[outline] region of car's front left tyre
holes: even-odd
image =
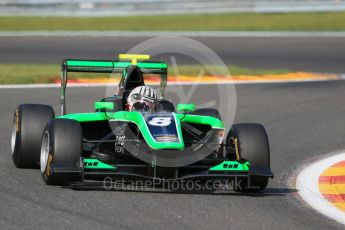
[[[53,185],[68,185],[82,182],[82,172],[83,168],[81,159],[82,149],[82,132],[81,125],[76,121],[68,119],[53,119],[48,124],[43,134],[42,139],[40,159],[40,166],[42,177],[46,184]]]
[[[265,172],[271,172],[270,167],[270,152],[269,143],[266,131],[264,127],[260,124],[252,123],[242,123],[233,125],[227,136],[227,152],[228,158],[232,160],[247,161],[250,163],[250,168],[252,169],[259,170]],[[249,188],[247,182],[242,183],[240,188],[236,190],[243,191],[259,191],[263,190],[267,187],[268,183],[268,176],[250,175],[250,183]]]

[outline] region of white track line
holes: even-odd
[[[345,37],[345,32],[289,32],[279,31],[275,32],[267,31],[258,31],[256,32],[246,31],[192,31],[0,31],[0,37],[17,36],[23,37],[40,36],[54,36],[54,37],[58,36],[62,37],[77,36],[100,37],[153,37],[160,36],[169,37],[173,36],[194,37],[261,37],[324,37],[328,37],[332,38],[337,37]]]
[[[336,79],[325,78],[311,79],[304,79],[282,80],[248,80],[228,82],[213,82],[215,83],[209,82],[176,82],[168,83],[168,86],[172,85],[228,85],[235,84],[233,85],[242,84],[265,84],[284,83],[288,83],[309,82],[332,81],[345,80],[344,78],[340,77]],[[14,89],[29,88],[27,89],[34,88],[58,88],[62,85],[58,83],[51,83],[49,84],[8,84],[0,85],[0,89]],[[104,83],[68,83],[67,88],[74,87],[99,87],[114,86],[118,84]],[[150,84],[150,83],[146,85],[160,85],[158,84]]]
[[[321,213],[339,222],[340,223],[345,224],[345,213],[338,209],[323,197],[319,190],[319,185],[318,180],[321,173],[331,166],[341,161],[345,161],[345,152],[324,159],[316,162],[309,166],[300,173],[297,178],[296,183],[296,187],[300,196],[312,207]]]

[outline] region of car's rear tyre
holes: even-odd
[[[48,124],[43,134],[42,140],[40,160],[40,166],[42,177],[46,184],[53,185],[67,185],[75,183],[80,183],[82,180],[82,167],[81,163],[82,143],[82,132],[81,125],[76,121],[68,119],[53,119]]]
[[[250,165],[250,168],[257,169],[261,169],[270,171],[270,153],[268,137],[264,127],[260,124],[250,123],[243,123],[239,124],[233,125],[227,136],[227,150],[228,158],[232,159],[249,161]],[[250,176],[250,187],[247,188],[248,183],[242,183],[240,188],[237,190],[252,191],[257,189],[250,189],[251,186],[259,189],[257,190],[262,190],[266,188],[268,183],[268,177],[262,176]]]
[[[39,165],[40,155],[41,140],[43,131],[49,120],[55,117],[53,108],[49,105],[31,104],[22,104],[17,107],[14,114],[13,125],[11,139],[11,148],[12,158],[15,165],[19,168],[38,168]]]

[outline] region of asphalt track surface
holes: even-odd
[[[207,38],[193,38],[209,47],[217,53],[225,63],[249,68],[270,69],[288,69],[296,71],[324,72],[333,73],[345,73],[345,37],[339,37],[338,38],[332,37],[269,37],[263,38],[253,37],[225,37]],[[150,38],[148,37],[111,37],[63,36],[55,37],[35,36],[33,37],[0,37],[0,63],[61,63],[61,59],[70,58],[95,59],[117,59],[117,54],[126,52],[134,46]],[[170,60],[170,55],[176,55],[178,64],[196,63],[192,59],[174,54],[166,54],[155,58],[166,60]]]
[[[217,194],[198,194],[116,191],[77,191],[66,188],[49,186],[45,185],[38,170],[16,169],[11,159],[10,148],[10,136],[13,111],[19,103],[43,103],[53,105],[57,113],[59,102],[59,89],[0,89],[0,97],[2,102],[0,108],[2,123],[0,130],[0,229],[164,229],[344,229],[341,225],[308,208],[299,199],[293,184],[288,181],[302,165],[334,151],[345,149],[345,108],[344,104],[345,88],[345,81],[331,81],[327,82],[272,84],[237,85],[237,105],[236,122],[260,122],[265,126],[270,140],[272,169],[275,175],[265,192],[255,195]],[[69,112],[92,110],[92,101],[104,96],[104,87],[69,89],[68,108],[72,108]],[[212,100],[216,91],[214,86],[200,86],[194,96],[203,101]]]

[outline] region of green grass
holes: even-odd
[[[197,76],[202,72],[199,71],[203,70],[203,74],[206,75],[222,75],[223,72],[224,74],[224,69],[222,69],[218,70],[217,66],[208,66],[208,68],[203,68],[202,66],[198,65],[179,65],[178,68],[178,72],[180,75]],[[227,66],[229,73],[234,76],[239,75],[256,75],[275,74],[279,74],[292,72],[288,70],[278,69],[271,70],[267,69],[251,69],[230,65],[228,66]],[[176,75],[172,67],[168,69],[168,74],[171,75]]]
[[[345,31],[345,12],[338,13],[297,13],[261,14],[249,13],[227,14],[210,14],[188,15],[147,16],[105,17],[44,17],[34,16],[30,17],[0,16],[0,31],[35,31],[44,30],[48,31],[69,30],[97,30],[101,31],[110,30],[129,30],[140,31],[144,30],[161,31],[184,31],[188,30],[199,31]]]
[[[19,84],[42,83],[52,83],[54,79],[60,78],[60,66],[53,64],[0,64],[0,84]],[[274,74],[285,73],[290,72],[287,70],[267,70],[251,69],[243,68],[235,66],[228,66],[229,71],[233,75],[253,75]],[[179,65],[178,68],[180,74],[183,75],[197,76],[200,72],[202,66],[196,65]],[[88,78],[99,77],[109,77],[109,75],[102,74],[80,73],[72,73],[69,75],[69,79],[86,77]],[[173,69],[170,67],[168,75],[174,75]],[[205,70],[205,75],[209,74],[209,70]]]
[[[59,69],[58,65],[45,65],[37,64],[33,65],[23,64],[0,64],[0,84],[15,84],[44,83],[51,82],[53,78],[57,78],[59,75]]]

